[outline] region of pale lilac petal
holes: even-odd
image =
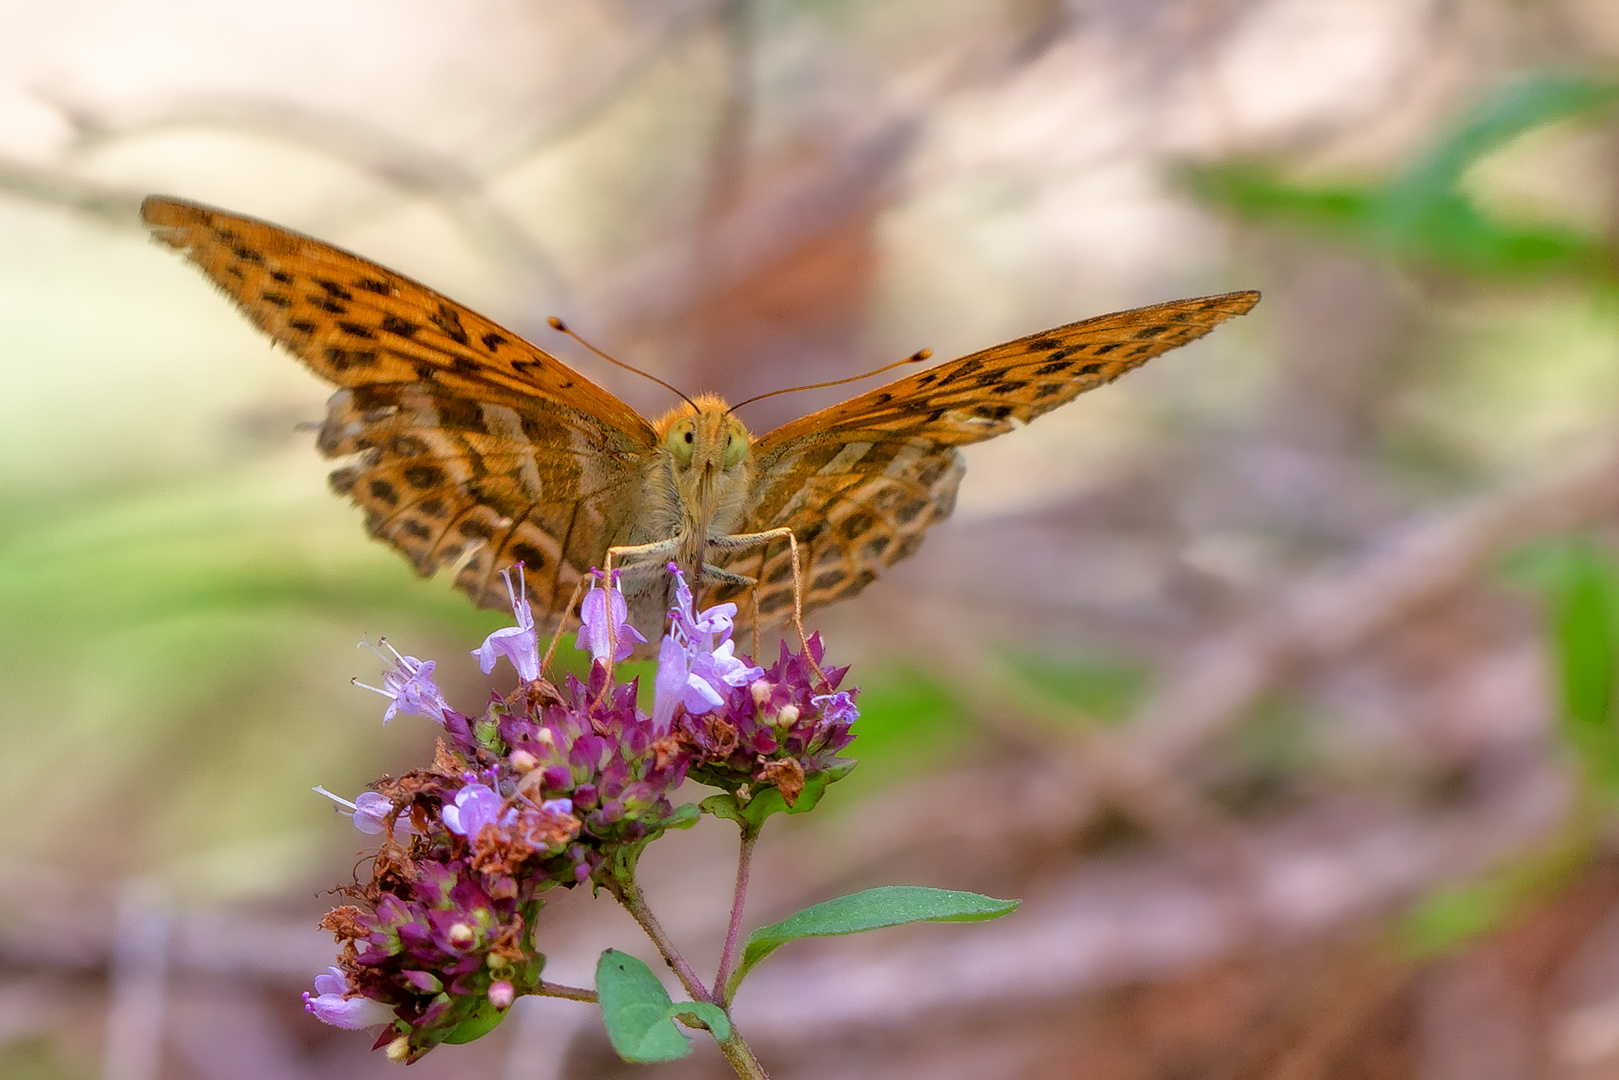
[[[654,682],[654,701],[651,720],[654,732],[660,736],[669,733],[674,711],[685,693],[689,672],[686,652],[672,634],[663,638],[660,647],[658,666]]]
[[[731,687],[742,687],[763,676],[763,668],[750,666],[734,655],[735,641],[726,640],[709,655],[707,666],[703,672],[704,676],[712,681],[720,681]],[[695,662],[692,668],[697,669]]]
[[[694,614],[693,609],[693,595],[678,565],[671,562],[668,567],[676,580],[676,605],[671,611],[673,623],[687,646],[707,649],[712,647],[711,635],[729,636],[737,609],[734,603],[719,604]]]
[[[352,817],[355,827],[364,834],[373,835],[382,833],[387,826],[387,821],[393,810],[391,801],[378,792],[365,792],[356,797]]]
[[[811,698],[812,704],[820,706],[823,722],[832,723],[853,723],[858,717],[858,711],[849,692],[839,691],[833,694],[815,696]]]
[[[399,711],[428,717],[443,726],[446,722],[445,711],[450,707],[431,677],[436,661],[421,661],[409,656],[400,656],[394,669],[385,674],[384,689],[395,698],[385,713],[385,724]]]
[[[581,604],[581,624],[576,640],[576,648],[590,651],[595,660],[605,662],[608,651],[609,629],[614,643],[613,662],[619,662],[628,658],[636,645],[646,640],[627,620],[627,603],[618,585],[619,571],[614,571],[612,587],[598,588],[595,581]]]
[[[531,609],[526,600],[526,591],[522,563],[502,572],[518,625],[497,630],[488,636],[482,646],[473,652],[485,674],[491,673],[500,657],[505,656],[517,670],[521,681],[530,682],[538,680],[540,673],[538,641]],[[512,583],[512,570],[516,570],[517,586]]]
[[[507,627],[496,631],[489,635],[481,647],[471,653],[478,659],[481,670],[486,674],[491,673],[500,657],[504,656],[512,663],[523,682],[533,682],[539,678],[539,661],[537,635],[533,630],[520,627]]]
[[[326,973],[315,976],[314,984],[317,994],[343,994],[347,992],[346,977],[340,968],[330,965]]]
[[[345,1029],[354,1030],[388,1022],[395,1018],[392,1009],[380,1002],[361,996],[346,997],[348,990],[345,977],[339,968],[330,967],[328,973],[315,977],[315,987],[319,995],[303,994],[304,1007],[307,1011],[326,1024]]]
[[[445,825],[450,831],[462,836],[475,837],[485,824],[494,824],[498,822],[504,800],[494,790],[483,784],[467,784],[458,791],[453,805],[447,805],[442,808],[441,817]]]

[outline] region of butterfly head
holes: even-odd
[[[671,459],[676,482],[693,502],[701,501],[700,488],[710,484],[709,497],[721,503],[732,489],[740,489],[745,480],[752,438],[745,425],[732,414],[724,400],[712,394],[703,394],[671,411],[657,422],[656,428]]]

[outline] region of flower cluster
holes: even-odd
[[[812,637],[807,654],[787,651],[768,672],[734,653],[735,604],[720,604],[697,613],[685,580],[671,563],[677,586],[669,633],[661,643],[651,716],[636,709],[638,682],[616,683],[609,672],[645,640],[626,620],[627,606],[617,582],[595,578],[582,606],[578,646],[594,658],[587,682],[570,675],[559,688],[545,678],[520,566],[506,577],[517,625],[494,632],[474,654],[487,674],[504,657],[518,670],[519,687],[507,697],[495,695],[476,721],[450,707],[432,679],[434,664],[390,650],[382,687],[366,687],[390,699],[384,721],[401,712],[427,716],[445,733],[432,766],[377,783],[351,803],[334,796],[362,832],[385,837],[368,883],[345,889],[354,902],[331,912],[322,923],[341,943],[339,960],[305,997],[306,1009],[327,1023],[352,1028],[389,1023],[377,1043],[398,1060],[413,1060],[441,1041],[466,1041],[493,1027],[518,994],[539,992],[544,957],[535,949],[534,926],[546,889],[592,883],[612,889],[624,880],[647,843],[668,829],[689,826],[698,816],[694,805],[675,806],[672,794],[688,776],[735,794],[775,786],[790,807],[810,778],[836,779],[854,763],[834,756],[851,741],[852,694],[835,690],[846,669],[822,670],[820,641]]]
[[[818,634],[810,636],[805,653],[790,653],[783,641],[779,661],[741,686],[730,688],[721,705],[701,715],[689,712],[680,720],[680,739],[692,759],[691,778],[736,794],[746,787],[751,795],[768,786],[779,790],[786,805],[792,807],[806,786],[819,780],[831,781],[847,774],[855,762],[837,756],[854,738],[851,726],[858,715],[851,692],[835,690],[848,668],[834,668],[818,671],[824,650]]]

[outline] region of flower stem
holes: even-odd
[[[731,1037],[718,1043],[719,1048],[732,1066],[737,1075],[745,1080],[769,1080],[768,1075],[733,1023]]]
[[[715,1000],[648,907],[638,885],[632,880],[614,880],[606,885],[611,893],[642,928],[657,947],[668,965],[675,973],[694,1001],[711,1002]]]
[[[646,904],[644,897],[633,880],[614,879],[604,883],[607,889],[646,932],[693,1000],[709,1002],[725,1007],[716,997],[707,990]],[[769,1080],[768,1076],[733,1022],[730,1037],[718,1043],[719,1048],[739,1077],[749,1080]]]
[[[722,1007],[728,1006],[730,998],[728,983],[732,970],[738,958],[737,953],[746,894],[749,882],[752,855],[758,832],[757,827],[747,823],[741,823],[741,840],[734,896],[727,935],[715,981],[714,992]]]
[[[599,1001],[598,993],[594,990],[541,980],[535,994],[539,996],[554,997],[586,1002],[595,1003]]]

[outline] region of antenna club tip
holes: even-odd
[[[907,361],[913,363],[926,361],[933,356],[933,350],[925,348],[918,351]]]
[[[560,318],[552,316],[547,319],[548,324],[555,330],[566,333],[568,328]]]

